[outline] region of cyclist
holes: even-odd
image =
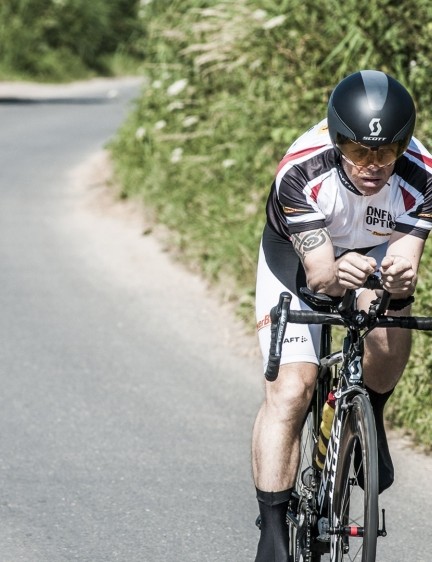
[[[412,97],[401,83],[377,70],[363,70],[346,77],[336,87],[329,98],[327,118],[302,135],[289,149],[279,166],[267,202],[267,220],[261,243],[257,275],[256,309],[259,340],[265,363],[268,356],[270,340],[270,310],[283,290],[293,293],[292,308],[308,308],[300,299],[298,289],[306,285],[314,291],[340,297],[347,289],[358,289],[359,308],[366,308],[376,293],[360,288],[371,273],[381,275],[382,285],[395,298],[407,298],[415,290],[420,259],[432,222],[432,157],[413,135],[416,115]],[[261,533],[255,562],[288,562],[288,536],[285,517],[298,463],[301,426],[313,391],[318,362],[319,326],[288,325],[284,341],[279,378],[274,382],[266,382],[265,399],[257,416],[253,432],[252,457],[254,478],[261,517]],[[392,485],[394,475],[383,424],[384,407],[405,367],[410,351],[410,330],[381,330],[372,331],[365,341],[364,374],[376,418],[379,454],[379,492]],[[409,307],[405,307],[399,314],[409,314]]]

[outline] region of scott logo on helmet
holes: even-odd
[[[378,137],[382,130],[382,127],[380,122],[380,118],[372,118],[370,122],[369,121],[370,135],[372,135],[368,137],[364,136],[362,140],[374,140],[382,142],[387,138],[385,137]]]
[[[369,124],[370,132],[371,132],[371,136],[378,137],[382,130],[382,128],[380,122],[380,118],[372,118]]]

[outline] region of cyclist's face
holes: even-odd
[[[355,187],[365,196],[372,195],[379,192],[387,183],[393,171],[395,166],[394,162],[386,166],[380,166],[373,162],[366,165],[359,166],[347,161],[346,159],[342,157],[342,165],[348,177]]]
[[[364,195],[371,195],[381,190],[386,184],[394,169],[395,162],[403,150],[399,143],[392,143],[375,147],[365,146],[358,142],[348,141],[337,145],[342,156],[343,167],[349,178],[358,190]]]

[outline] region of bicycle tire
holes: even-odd
[[[375,422],[371,405],[368,398],[363,394],[359,393],[352,398],[341,431],[339,459],[337,465],[335,477],[334,496],[331,505],[330,521],[331,525],[331,560],[337,562],[375,562],[378,531],[378,458]]]
[[[305,420],[301,434],[299,467],[297,472],[295,484],[295,491],[299,493],[302,483],[302,474],[312,466],[312,455],[317,436],[317,430],[315,421],[316,415],[313,408],[311,408]],[[289,531],[289,558],[290,562],[321,562],[321,555],[314,552],[309,552],[306,548],[306,542],[305,529],[295,524],[287,516],[287,523]],[[300,496],[299,502],[293,509],[293,514],[298,521],[305,516],[303,500]]]

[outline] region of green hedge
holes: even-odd
[[[134,112],[112,145],[118,172],[124,186],[123,196],[138,195],[150,203],[158,219],[172,228],[172,246],[181,250],[187,260],[195,262],[208,277],[230,287],[233,298],[238,298],[251,326],[257,249],[264,219],[264,204],[276,165],[289,144],[295,137],[324,116],[329,93],[340,78],[360,68],[379,68],[397,77],[413,92],[420,113],[416,133],[427,145],[432,146],[432,129],[429,123],[431,101],[431,57],[432,8],[428,0],[402,0],[397,5],[390,0],[323,0],[202,1],[196,0],[145,1],[143,18],[145,32],[136,48],[141,49],[149,82]],[[414,432],[417,440],[431,447],[432,411],[429,336],[416,334],[412,362],[391,404],[393,422]],[[428,265],[423,267],[416,308],[417,312],[430,312],[431,278]],[[426,265],[431,263],[430,242],[426,251]]]
[[[139,20],[139,0],[42,0],[7,0],[0,3],[0,42],[2,49],[0,72],[3,77],[16,76],[44,80],[61,80],[79,78],[93,74],[109,72],[108,56],[120,50],[133,55],[133,45],[138,41],[143,29]]]

